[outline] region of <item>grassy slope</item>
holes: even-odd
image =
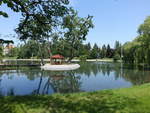
[[[1,97],[0,100],[0,113],[150,113],[150,84],[145,84],[145,85],[133,87],[131,88],[112,90],[108,90],[89,93],[81,93],[66,95],[61,95],[59,94],[51,96],[30,96],[10,97]]]

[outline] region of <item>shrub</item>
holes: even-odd
[[[119,54],[115,54],[113,58],[114,61],[120,60],[120,55]]]
[[[79,60],[82,61],[86,61],[87,59],[87,55],[83,55],[79,57]]]

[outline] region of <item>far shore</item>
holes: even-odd
[[[5,61],[40,61],[40,59],[3,59],[3,63]],[[88,59],[85,61],[93,62],[94,61],[107,62],[113,62],[113,59]],[[74,59],[70,61],[76,62],[79,62],[81,60],[77,59]],[[50,59],[44,59],[44,61],[50,61]]]

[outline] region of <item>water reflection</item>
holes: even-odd
[[[50,87],[53,91],[53,92],[58,93],[68,93],[79,92],[80,90],[80,88],[81,82],[79,82],[80,76],[75,76],[75,72],[71,71],[67,72],[65,72],[65,76],[63,72],[58,74],[57,72],[53,73],[55,72],[50,72],[52,73],[48,75],[46,80],[45,78],[44,80],[44,75],[45,75],[47,74],[43,71],[41,71],[40,82],[39,80],[38,88],[35,90],[34,90],[32,94],[47,94],[51,93],[49,91]],[[43,88],[42,86],[43,83]]]
[[[125,65],[121,65],[120,63],[116,63],[96,62],[83,62],[85,63],[80,63],[81,67],[78,70],[72,71],[59,72],[43,71],[37,68],[29,68],[25,67],[19,68],[6,68],[9,70],[1,70],[0,73],[0,95],[32,95],[44,94],[61,93],[71,93],[83,91],[92,91],[104,89],[108,89],[125,87],[129,87],[132,85],[139,85],[141,84],[150,82],[150,71],[139,70],[131,68],[129,68]]]
[[[37,69],[31,71],[30,69],[26,70],[15,70],[1,71],[0,76],[0,91],[1,95],[6,95],[4,96],[11,95],[23,95],[30,94],[34,95],[41,94],[62,93],[68,93],[79,92],[81,83],[79,80],[80,80],[80,76],[75,76],[75,72],[74,71],[62,72],[54,72],[37,70]],[[20,82],[18,81],[19,79],[20,81]]]
[[[104,77],[105,76],[110,76],[112,71],[113,73],[114,71],[114,76],[116,80],[120,78],[122,78],[126,80],[126,81],[130,81],[133,85],[139,85],[141,84],[150,82],[150,71],[148,70],[140,70],[133,68],[135,67],[130,67],[130,68],[126,66],[126,64],[121,65],[120,63],[114,63],[98,62],[93,63],[87,62],[83,63],[81,63],[82,66],[81,67],[78,71],[77,69],[77,73],[83,74],[89,76],[93,74],[96,76],[98,76],[99,73],[102,73]]]

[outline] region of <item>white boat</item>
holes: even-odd
[[[43,66],[41,66],[41,69],[45,70],[58,71],[72,70],[75,70],[79,68],[81,66],[78,64],[68,64],[56,65],[46,64]]]

